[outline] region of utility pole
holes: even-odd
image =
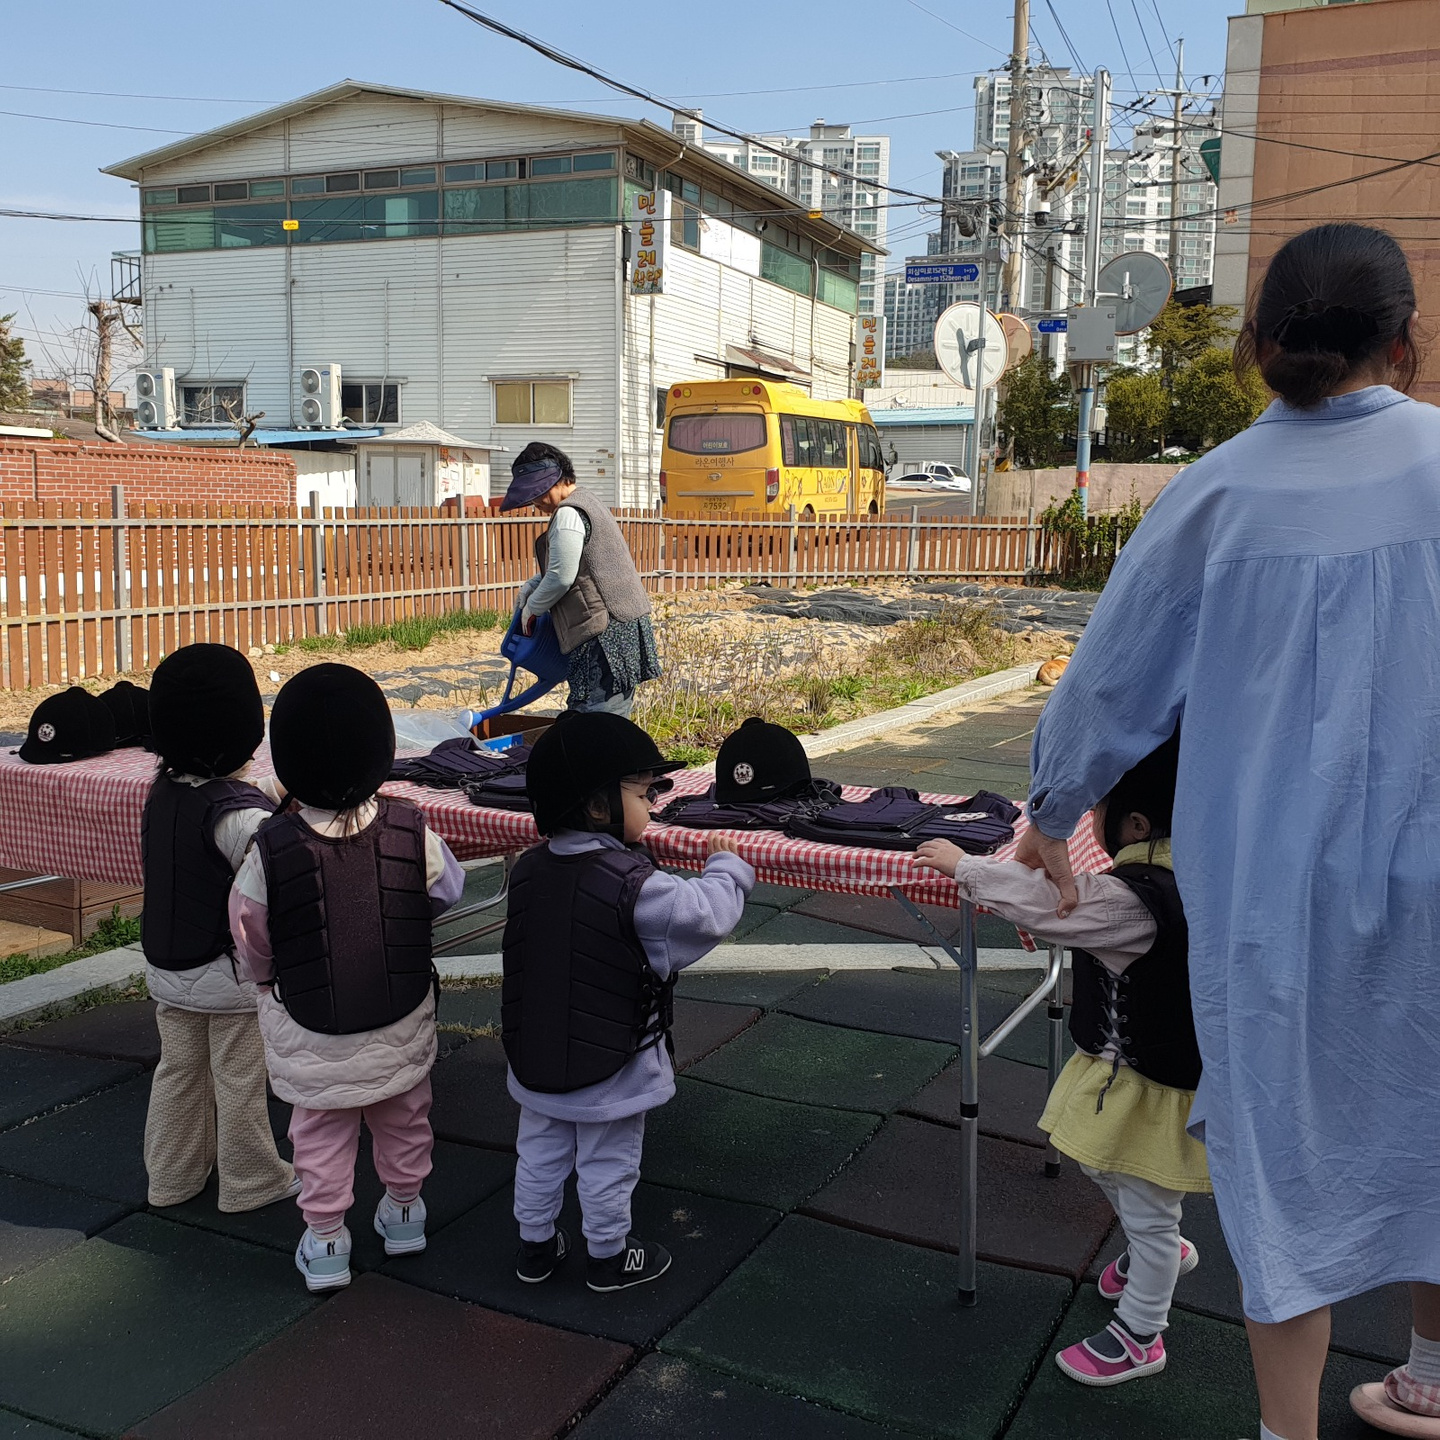
[[[1105,163],[1109,134],[1109,104],[1111,77],[1107,70],[1099,67],[1094,74],[1093,123],[1090,148],[1090,167],[1084,250],[1084,305],[1095,306],[1099,278],[1103,212]],[[1077,429],[1076,486],[1082,515],[1088,515],[1088,491],[1095,390],[1095,365],[1086,361],[1081,367]]]
[[[1185,85],[1183,65],[1184,43],[1183,37],[1177,40],[1177,64],[1175,88],[1173,94],[1172,173],[1170,191],[1169,264],[1178,284],[1181,227],[1182,117],[1182,108]]]
[[[1010,63],[1009,131],[1006,164],[1006,231],[1010,244],[1001,279],[1001,308],[1015,312],[1024,307],[1026,297],[1020,294],[1023,270],[1026,221],[1024,164],[1025,132],[1027,113],[1029,24],[1029,0],[1014,0],[1014,23]],[[980,303],[986,303],[983,290]]]

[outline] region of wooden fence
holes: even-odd
[[[533,548],[542,520],[415,509],[314,510],[275,506],[127,504],[121,494],[111,503],[0,501],[0,685],[13,689],[153,667],[164,654],[193,641],[222,642],[243,650],[458,608],[508,610],[534,567]],[[805,524],[796,520],[665,518],[625,511],[616,512],[648,589],[664,594],[736,579],[778,585],[894,578],[1021,580],[1032,571],[1053,569],[1055,543],[1025,519],[882,517]]]

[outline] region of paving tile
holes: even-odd
[[[477,1029],[493,1026],[498,1030],[500,1022],[501,989],[499,984],[448,989],[442,988],[437,1019],[440,1024],[457,1024]]]
[[[146,1202],[148,1183],[142,1155],[143,1133],[150,1088],[150,1075],[144,1074],[27,1125],[0,1133],[0,1170],[137,1206]]]
[[[876,934],[922,945],[935,944],[934,931],[916,920],[891,897],[826,894],[816,894],[797,904],[791,912],[872,932]],[[961,922],[958,910],[941,906],[927,905],[921,907],[935,928],[948,937],[956,933]]]
[[[290,1258],[147,1215],[131,1215],[100,1235],[9,1282],[0,1312],[0,1404],[59,1424],[112,1436],[206,1380],[314,1306]]]
[[[0,1045],[0,1130],[19,1124],[26,1120],[138,1075],[140,1070],[137,1064],[111,1061],[24,1048],[12,1045]]]
[[[684,1436],[686,1440],[853,1440],[883,1440],[899,1433],[788,1395],[778,1394],[674,1357],[652,1353],[631,1371],[591,1415],[573,1432],[575,1440],[634,1440],[638,1437]]]
[[[761,1012],[758,1007],[701,1001],[678,995],[674,1001],[673,1039],[675,1048],[675,1068],[681,1071],[688,1069],[742,1034],[759,1019]]]
[[[695,1077],[771,1098],[849,1109],[888,1113],[937,1073],[955,1053],[952,1047],[808,1021],[773,1013],[694,1068]]]
[[[758,882],[747,899],[747,905],[767,907],[782,911],[789,909],[813,893],[796,887],[774,885],[767,882]]]
[[[1102,1389],[1084,1388],[1064,1375],[1052,1360],[1058,1350],[1103,1328],[1113,1316],[1113,1308],[1087,1285],[1074,1303],[1006,1435],[1008,1440],[1112,1440],[1124,1436],[1162,1437],[1166,1440],[1225,1440],[1259,1433],[1259,1411],[1244,1328],[1197,1315],[1174,1315],[1166,1336],[1168,1363],[1164,1372],[1131,1383]],[[1378,1435],[1351,1413],[1347,1397],[1355,1384],[1382,1377],[1383,1369],[1358,1359],[1331,1354],[1322,1386],[1320,1432],[1328,1440],[1357,1440]]]
[[[1043,1148],[1047,1140],[1037,1126],[1048,1096],[1048,1075],[1043,1069],[996,1056],[982,1059],[979,1066],[980,1133]],[[900,1108],[902,1112],[945,1125],[960,1125],[961,1066],[957,1059]]]
[[[115,1202],[89,1197],[17,1177],[0,1175],[0,1286],[16,1275],[78,1244],[123,1216],[127,1208]]]
[[[1058,1179],[1045,1176],[1041,1151],[984,1136],[979,1142],[978,1253],[992,1261],[1054,1271],[1078,1280],[1111,1229],[1115,1217],[1102,1193],[1073,1166],[1064,1167]],[[807,1213],[884,1235],[958,1252],[960,1139],[957,1131],[903,1116],[893,1116],[866,1149],[805,1206]]]
[[[676,989],[677,997],[757,1006],[767,1010],[823,977],[827,972],[823,970],[754,972],[711,972],[687,969],[681,973]]]
[[[508,1187],[451,1225],[422,1256],[394,1260],[386,1272],[426,1288],[569,1329],[638,1345],[648,1345],[686,1314],[750,1253],[780,1218],[775,1210],[698,1196],[642,1182],[633,1198],[632,1227],[640,1238],[664,1245],[675,1258],[670,1271],[653,1283],[615,1294],[595,1294],[585,1286],[586,1263],[580,1213],[572,1180],[560,1221],[576,1249],[544,1284],[525,1284],[514,1274],[519,1235],[513,1217],[513,1193]]]
[[[362,1276],[328,1304],[220,1376],[134,1427],[136,1440],[193,1440],[199,1436],[241,1440],[391,1439],[440,1440],[459,1435],[497,1440],[548,1440],[621,1370],[632,1352],[624,1345],[558,1330],[441,1297],[379,1276]]]
[[[858,1149],[879,1123],[879,1115],[814,1107],[769,1099],[681,1077],[673,1100],[648,1115],[642,1172],[651,1182],[788,1211],[821,1186]]]
[[[1239,1323],[1243,1319],[1239,1279],[1227,1248],[1213,1196],[1195,1195],[1185,1197],[1182,1231],[1199,1250],[1200,1265],[1178,1283],[1174,1301],[1186,1309]],[[1408,1359],[1411,1324],[1408,1286],[1392,1285],[1338,1303],[1332,1309],[1332,1348],[1393,1365]],[[1101,1270],[1124,1250],[1124,1235],[1118,1228],[1088,1269],[1086,1279],[1096,1280]]]
[[[741,919],[727,938],[731,942],[748,941],[755,931],[779,917],[784,912],[780,907],[769,905],[759,905],[748,901],[743,909]]]
[[[130,1060],[150,1068],[157,1064],[160,1056],[160,1043],[155,1018],[155,1003],[149,999],[106,1004],[47,1024],[22,1031],[7,1038],[7,1043],[113,1060]]]
[[[520,1108],[510,1097],[506,1085],[506,1060],[500,1039],[485,1037],[474,1040],[440,1060],[431,1072],[434,1101],[431,1113],[431,1125],[438,1137],[463,1143],[513,1151]]]
[[[434,1169],[422,1188],[427,1210],[427,1233],[434,1244],[436,1233],[503,1187],[508,1187],[513,1177],[513,1159],[497,1152],[437,1140],[433,1157]],[[222,1214],[216,1205],[217,1185],[213,1176],[201,1194],[185,1204],[154,1211],[160,1216],[293,1254],[305,1224],[295,1200],[280,1201],[262,1209],[238,1214]],[[362,1130],[362,1141],[356,1169],[355,1200],[347,1221],[352,1237],[352,1270],[378,1269],[387,1262],[380,1237],[374,1232],[373,1217],[384,1187],[375,1175],[369,1133]]]
[[[787,1013],[827,1023],[959,1045],[962,1030],[959,975],[953,966],[932,972],[908,971],[840,971],[786,998],[776,1007]],[[1001,1056],[1044,1067],[1049,1053],[1044,1006],[1030,1015],[999,1050]],[[1014,996],[982,989],[979,996],[981,1030],[988,1034],[1015,1006]]]
[[[60,1430],[41,1422],[0,1409],[0,1440],[74,1440],[74,1432]]]
[[[793,910],[784,913],[756,928],[744,937],[746,944],[805,945],[848,945],[857,944],[874,945],[877,941],[873,932],[797,913]]]
[[[998,1431],[1065,1309],[1071,1287],[1059,1277],[982,1265],[979,1272],[980,1304],[968,1309],[955,1304],[955,1259],[940,1253],[792,1216],[714,1294],[664,1340],[663,1350],[868,1419],[925,1435],[990,1440]]]

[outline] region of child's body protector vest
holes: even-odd
[[[337,839],[320,835],[295,814],[278,815],[262,825],[256,836],[266,878],[276,995],[299,1026],[323,1034],[351,1034],[384,1028],[416,1010],[435,983],[431,936],[431,907],[426,884],[425,827],[419,810],[403,801],[379,796],[377,817],[363,830]]]
[[[272,802],[254,786],[234,780],[215,779],[196,786],[161,775],[151,788],[142,817],[142,859],[144,883],[144,906],[141,919],[142,945],[147,961],[159,970],[176,971],[187,970],[231,952],[228,904],[234,873],[214,842],[215,827],[224,815],[243,809],[274,810]]]
[[[525,853],[513,866],[503,948],[502,1041],[519,1084],[540,1093],[567,1093],[615,1076],[635,1053],[667,1039],[672,1019],[673,980],[661,980],[650,965],[634,927],[634,909],[641,887],[655,869],[644,852],[604,848],[560,856],[544,843]]]
[[[1177,1089],[1195,1090],[1201,1075],[1201,1060],[1193,1022],[1188,971],[1188,929],[1173,871],[1158,864],[1137,863],[1118,866],[1112,873],[1132,890],[1154,917],[1158,931],[1150,949],[1117,977],[1089,952],[1073,950],[1073,998],[1069,1030],[1077,1046],[1087,1054],[1100,1055],[1113,1038],[1126,1064],[1150,1081]]]

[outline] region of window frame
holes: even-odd
[[[495,377],[491,379],[492,412],[493,424],[497,427],[529,426],[549,429],[574,428],[574,381],[572,376],[543,375]],[[563,421],[535,419],[537,410],[535,392],[537,386],[561,386],[565,388],[567,418]],[[501,419],[500,390],[523,387],[528,387],[528,402],[527,419]]]
[[[207,427],[229,425],[235,423],[218,408],[216,402],[216,392],[222,390],[238,390],[237,414],[244,416],[246,395],[246,380],[210,380],[181,383],[178,387],[182,428]],[[192,415],[192,405],[190,397],[192,392],[209,392],[208,418],[200,418],[198,414]]]
[[[341,376],[341,412],[344,417],[362,425],[401,425],[401,400],[402,382],[395,380],[369,380]],[[361,390],[359,407],[345,404],[346,391],[357,390]],[[376,402],[376,415],[370,414],[372,397]],[[360,412],[358,416],[349,413],[357,407]],[[392,411],[391,418],[385,418],[387,408]],[[379,391],[378,396],[371,396],[374,391]]]

